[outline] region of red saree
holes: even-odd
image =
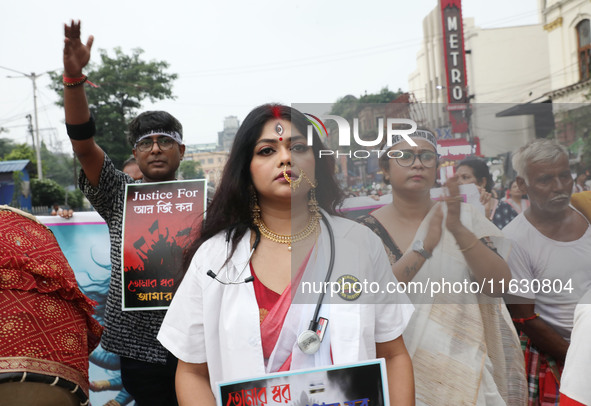
[[[0,374],[12,372],[26,372],[59,377],[76,384],[88,395],[88,355],[98,345],[103,328],[91,317],[95,303],[86,297],[79,289],[73,272],[52,233],[31,216],[26,216],[0,206]]]
[[[290,307],[292,298],[291,291],[292,284],[298,286],[313,249],[312,248],[301,265],[295,278],[285,289],[281,295],[280,295],[264,286],[257,277],[251,265],[251,273],[254,278],[255,293],[261,314],[261,323],[260,327],[263,350],[263,355],[266,362],[270,357],[276,345],[284,323],[285,319]],[[278,370],[272,372],[289,371],[291,364],[291,355],[289,355]]]

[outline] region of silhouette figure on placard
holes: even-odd
[[[177,237],[185,237],[191,234],[191,227],[178,231],[175,236],[171,237],[167,226],[164,234],[160,232],[158,220],[155,220],[153,224],[148,228],[148,232],[153,235],[156,233],[156,238],[149,244],[143,236],[136,240],[133,244],[137,254],[142,263],[137,269],[133,267],[126,267],[124,271],[135,273],[141,272],[141,277],[146,279],[171,278],[176,280],[180,278],[182,273],[182,259],[183,247],[177,241]]]

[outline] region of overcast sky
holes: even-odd
[[[217,142],[217,132],[222,130],[224,117],[233,115],[242,120],[251,109],[265,102],[298,103],[330,103],[347,94],[375,93],[387,85],[391,90],[406,89],[408,76],[415,68],[415,56],[420,46],[423,19],[437,4],[436,0],[402,1],[398,0],[362,1],[311,0],[286,2],[282,0],[197,2],[175,0],[159,1],[104,0],[91,2],[84,0],[18,0],[4,6],[0,18],[0,66],[22,72],[39,74],[56,69],[62,71],[63,23],[73,18],[81,20],[83,41],[91,34],[95,36],[92,61],[98,62],[98,48],[109,50],[119,46],[124,50],[143,48],[145,60],[164,60],[170,64],[169,72],[180,75],[173,88],[176,100],[147,105],[143,108],[168,110],[182,122],[186,144]],[[33,112],[32,81],[6,70],[0,68],[0,126],[10,130],[0,135],[21,142],[30,142],[25,116]],[[475,25],[485,28],[538,23],[537,0],[463,0],[463,17],[475,17]],[[39,123],[43,140],[53,149],[71,150],[63,123],[63,110],[54,104],[57,96],[49,89],[47,74],[37,78]]]

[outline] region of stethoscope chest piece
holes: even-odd
[[[319,349],[321,344],[321,340],[317,333],[311,330],[304,330],[298,337],[297,342],[298,346],[303,353],[310,355],[316,353]]]

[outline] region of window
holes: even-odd
[[[580,77],[581,82],[590,78],[591,78],[591,27],[589,19],[585,19],[576,26],[578,42],[578,53]]]
[[[214,162],[213,158],[208,158],[208,164],[213,164]]]
[[[375,116],[375,129],[376,127],[379,133],[380,127],[380,119],[383,120],[382,125],[383,128],[386,124],[386,122],[382,116]]]

